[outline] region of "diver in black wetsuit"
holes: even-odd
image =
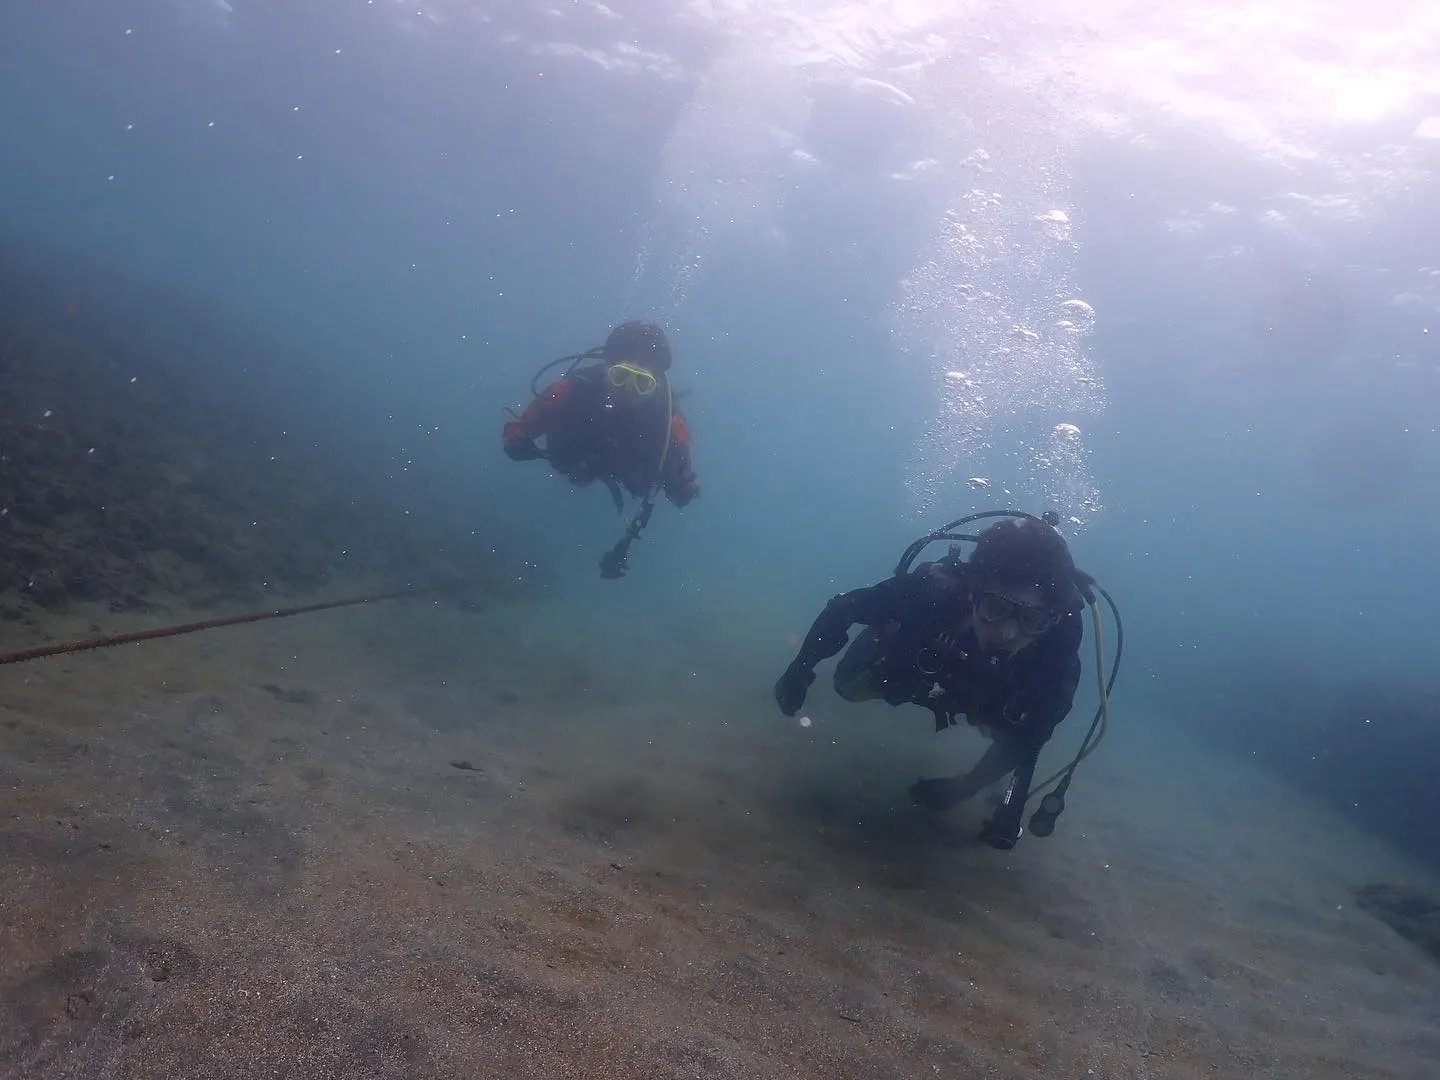
[[[949,555],[910,570],[907,563],[929,541],[950,536],[942,531],[914,544],[893,578],[834,597],[816,619],[798,653],[774,687],[775,698],[785,716],[793,716],[803,704],[816,664],[844,649],[853,624],[866,626],[836,666],[835,691],[848,701],[883,700],[892,705],[915,703],[933,712],[938,732],[962,718],[992,738],[992,745],[968,774],[921,780],[909,790],[917,803],[937,811],[955,805],[1014,772],[1018,797],[1002,821],[989,822],[984,837],[997,847],[1011,847],[1020,831],[1020,816],[1040,751],[1072,707],[1081,672],[1082,612],[1087,605],[1090,579],[1078,572],[1053,519],[1001,512],[979,516],[1007,516],[980,534],[968,562],[953,547]]]

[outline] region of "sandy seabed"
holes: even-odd
[[[473,612],[406,601],[0,668],[0,1076],[32,1078],[388,1077],[761,1078],[1414,1078],[1440,1076],[1440,966],[1355,905],[1353,889],[1376,880],[1435,888],[1420,868],[1272,783],[1117,703],[1117,732],[1080,774],[1055,836],[999,853],[974,842],[981,805],[933,819],[907,804],[904,786],[935,763],[938,745],[961,758],[978,747],[964,731],[929,736],[925,714],[837,707],[818,682],[809,729],[779,717],[752,668],[637,673],[641,646],[588,660],[555,614],[520,605]],[[56,637],[86,636],[82,618],[50,627]]]

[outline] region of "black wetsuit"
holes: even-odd
[[[845,647],[852,625],[867,626],[836,667],[835,691],[849,700],[882,699],[893,705],[915,703],[933,711],[938,731],[962,717],[971,725],[987,730],[995,741],[956,798],[966,798],[1027,762],[1031,765],[1054,730],[1071,709],[1081,673],[1079,651],[1084,629],[1078,612],[1066,613],[1049,631],[1012,656],[983,653],[967,624],[974,599],[966,564],[949,558],[921,564],[910,573],[836,596],[814,622],[793,664],[808,670]]]

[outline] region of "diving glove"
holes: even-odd
[[[814,670],[798,661],[793,661],[775,685],[774,695],[781,712],[786,716],[793,716],[803,705],[808,687],[813,683],[815,676]]]
[[[514,461],[525,461],[538,459],[544,456],[544,452],[532,439],[524,438],[509,441],[504,444],[504,451],[509,458]]]

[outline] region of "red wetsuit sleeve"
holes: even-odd
[[[662,481],[666,496],[675,506],[684,506],[700,492],[693,469],[689,427],[683,416],[677,413],[671,417],[670,442]]]
[[[567,376],[551,384],[537,396],[518,418],[511,419],[505,423],[502,432],[502,443],[506,444],[519,440],[534,439],[551,432],[562,414],[571,389],[571,381]]]

